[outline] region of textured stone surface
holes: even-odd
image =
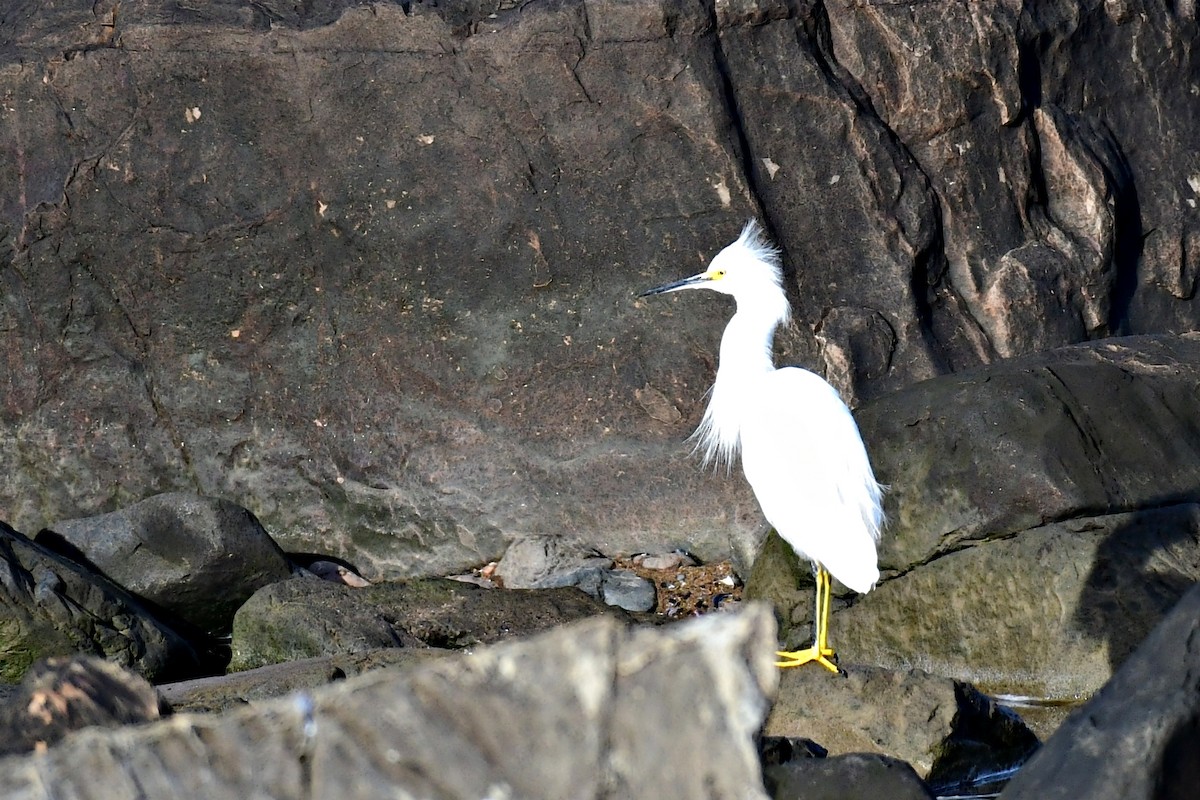
[[[444,660],[402,674],[380,671],[327,688],[224,715],[181,715],[159,724],[109,733],[84,731],[41,756],[0,760],[0,798],[113,798],[137,795],[189,798],[310,797],[370,798],[388,796],[575,798],[679,796],[721,798],[765,798],[755,740],[778,679],[772,660],[774,629],[769,612],[760,607],[735,615],[715,615],[688,624],[656,630],[630,630],[612,619],[592,620],[530,640],[482,649],[471,656]],[[663,726],[659,720],[688,720],[687,725]]]
[[[1190,504],[1132,513],[1079,519],[1024,531],[1012,538],[985,542],[943,556],[883,586],[835,616],[833,635],[839,654],[850,662],[900,666],[911,665],[1006,692],[1063,700],[1091,695],[1105,684],[1119,666],[1200,577],[1200,505]]]
[[[189,678],[203,669],[196,652],[181,636],[162,623],[120,587],[48,551],[0,522],[0,680],[18,682],[32,664],[44,658],[82,653],[103,656],[152,680]]]
[[[236,610],[259,588],[286,578],[293,572],[287,558],[251,513],[231,502],[184,493],[166,493],[98,517],[56,522],[35,537],[38,543],[89,565],[131,592],[204,631],[228,635]]]
[[[360,589],[313,578],[297,578],[260,589],[237,613],[233,625],[231,670],[239,670],[323,655],[352,655],[387,646],[402,647],[459,649],[537,632],[590,616],[606,615],[628,621],[627,614],[576,589],[510,590],[488,589],[455,580],[433,579],[377,584]]]
[[[1038,745],[1036,736],[1016,717],[969,685],[916,670],[891,670],[873,667],[843,665],[847,676],[835,676],[823,670],[802,668],[782,670],[778,696],[763,731],[765,735],[809,738],[834,755],[860,752],[875,753],[906,761],[930,784],[955,785],[975,776],[1010,769],[1024,762]]]
[[[794,760],[786,764],[764,768],[764,779],[771,797],[777,800],[866,800],[885,797],[891,800],[932,800],[935,796],[910,766],[905,762],[875,754],[855,753],[825,758],[807,758]]]
[[[891,485],[884,502],[889,521],[879,548],[883,579],[872,594],[844,598],[852,607],[835,613],[830,640],[846,662],[922,668],[1003,691],[1060,699],[1093,693],[1200,575],[1200,336],[1129,337],[1039,353],[920,383],[864,406],[857,415],[881,481]],[[807,639],[812,607],[811,567],[798,561],[781,541],[771,538],[750,575],[747,594],[770,600],[780,611],[784,642],[793,647]]]
[[[11,697],[0,703],[0,754],[5,755],[25,752],[55,744],[70,732],[92,726],[117,727],[152,721],[159,718],[159,700],[154,688],[142,677],[99,658],[88,656],[76,656],[71,658],[54,658],[39,662],[26,673],[21,685]]]
[[[1195,757],[1200,745],[1200,588],[1193,587],[1128,660],[1102,691],[1073,713],[1036,756],[1021,770],[1000,796],[1005,800],[1048,800],[1084,797],[1100,800],[1181,800],[1194,796],[1200,783],[1200,761]]]
[[[507,588],[552,588],[564,586],[578,586],[593,595],[598,594],[603,575],[614,566],[611,559],[598,555],[595,551],[578,544],[565,541],[562,537],[551,536],[521,537],[511,544],[497,564],[495,573]]]
[[[784,248],[797,325],[779,344],[781,356],[826,371],[854,403],[963,366],[1115,333],[1176,332],[1197,328],[1200,237],[1196,224],[1195,9],[1153,0],[967,4],[660,0],[506,3],[187,3],[101,0],[91,4],[20,4],[0,22],[0,178],[9,189],[0,201],[0,510],[19,529],[105,512],[169,489],[226,497],[251,509],[288,549],[347,557],[373,577],[446,573],[495,558],[521,534],[568,535],[612,554],[686,547],[706,560],[752,553],[763,525],[745,485],[696,470],[679,442],[698,420],[727,306],[721,298],[646,307],[634,292],[697,268],[758,212]]]
[[[163,684],[155,687],[163,703],[174,712],[223,712],[302,690],[310,690],[376,669],[414,666],[433,659],[452,655],[454,651],[431,648],[406,648],[386,647],[357,653],[307,658],[221,675]]]

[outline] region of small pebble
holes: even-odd
[[[607,572],[603,577],[599,593],[605,603],[634,612],[645,612],[656,608],[657,598],[654,583],[630,571],[617,569]]]
[[[322,579],[343,584],[355,588],[363,588],[371,585],[369,581],[343,566],[329,561],[315,561],[307,567],[309,571]]]

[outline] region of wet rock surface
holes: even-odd
[[[1016,715],[1004,709],[970,685],[915,670],[898,671],[847,664],[842,666],[846,675],[832,676],[821,670],[791,669],[782,671],[779,693],[763,731],[767,736],[806,737],[818,743],[831,754],[873,753],[907,761],[925,781],[943,790],[968,788],[975,779],[1008,770],[1024,761],[1038,746],[1038,740]]]

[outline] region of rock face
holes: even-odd
[[[378,584],[363,588],[353,588],[309,577],[276,583],[259,591],[237,612],[233,627],[231,670],[241,670],[314,656],[354,654],[388,646],[460,649],[515,636],[527,635],[590,616],[605,615],[627,621],[626,614],[573,588],[534,590],[491,590],[454,580],[434,579]]]
[[[727,306],[720,297],[643,307],[632,299],[636,290],[694,270],[759,214],[783,246],[798,320],[780,355],[823,371],[860,401],[952,369],[1115,333],[1176,332],[1197,327],[1200,236],[1195,221],[1200,130],[1191,123],[1197,74],[1193,4],[1051,0],[1028,7],[995,1],[955,6],[778,0],[388,4],[341,0],[311,4],[195,2],[182,11],[149,1],[42,6],[0,20],[1,137],[0,260],[0,509],[21,530],[99,513],[172,489],[230,498],[253,510],[289,550],[327,552],[361,564],[371,577],[446,573],[497,557],[516,535],[568,533],[607,552],[689,547],[704,559],[752,552],[762,525],[746,487],[696,470],[679,442],[698,420]]]
[[[201,670],[200,657],[187,641],[156,618],[123,589],[42,548],[0,522],[0,680],[17,682],[34,662],[52,656],[66,656],[82,653],[99,655],[153,680],[189,677]]]
[[[332,687],[220,716],[186,715],[135,730],[79,733],[41,756],[0,760],[0,797],[48,797],[113,798],[141,794],[187,798],[435,796],[445,798],[517,797],[534,798],[666,797],[765,798],[754,737],[762,723],[778,676],[771,664],[775,633],[769,610],[760,607],[737,615],[716,615],[669,629],[631,631],[613,619],[595,619],[527,641],[497,646],[401,674],[383,670]],[[664,721],[685,719],[688,725],[663,725]]]
[[[208,633],[229,634],[235,612],[257,589],[288,577],[293,570],[284,554],[250,512],[228,501],[183,493],[167,493],[98,517],[56,522],[35,537],[36,542],[88,564],[133,593]]]
[[[1179,800],[1195,796],[1200,782],[1200,722],[1200,586],[1195,586],[1147,638],[1100,693],[1076,711],[1000,795],[1003,800],[1049,800],[1084,797],[1100,800]]]

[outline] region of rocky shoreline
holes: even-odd
[[[643,796],[645,791],[686,792],[699,781],[716,797],[810,797],[837,785],[839,797],[985,795],[1017,774],[1002,797],[1070,796],[1094,754],[1093,739],[1133,763],[1158,764],[1190,734],[1179,726],[1200,697],[1172,675],[1187,669],[1200,589],[1191,591],[1107,687],[1071,716],[1044,746],[1018,715],[966,682],[911,668],[888,668],[843,660],[843,676],[802,669],[777,672],[771,664],[778,635],[770,607],[750,600],[682,621],[604,603],[595,571],[615,568],[594,554],[540,548],[549,560],[531,559],[525,544],[492,571],[519,582],[522,568],[554,588],[503,589],[486,580],[344,581],[350,570],[303,568],[275,545],[252,514],[227,502],[176,492],[99,517],[52,526],[31,541],[10,528],[0,529],[0,551],[6,562],[5,616],[18,622],[0,636],[7,674],[17,677],[15,655],[45,657],[0,695],[0,728],[8,782],[0,797],[51,797],[71,786],[90,797],[129,797],[124,788],[151,780],[178,796],[318,796],[336,782],[363,797],[396,792],[465,798],[484,784],[505,796],[556,797],[564,781],[577,781],[571,796]],[[541,749],[560,727],[576,737],[602,737],[606,751],[571,754],[578,767],[550,764]],[[408,740],[452,736],[455,748],[405,753],[385,745],[401,730]],[[624,662],[635,664],[637,690],[627,698],[604,694],[625,679]],[[184,745],[211,751],[205,768],[167,754]],[[686,556],[639,558],[639,563],[664,564],[682,581]],[[139,580],[137,596],[102,573],[124,569]],[[1148,724],[1163,727],[1132,753],[1131,732]],[[836,614],[838,632],[852,640],[853,606]],[[351,766],[315,754],[349,748],[358,753]],[[503,761],[530,747],[520,778]],[[1169,759],[1155,780],[1185,780]],[[1154,664],[1164,653],[1183,648],[1170,671]],[[270,757],[281,771],[261,774],[249,766]],[[98,749],[110,755],[86,761],[87,781],[77,754]],[[380,760],[409,765],[400,771],[364,767]],[[219,793],[189,794],[188,785],[221,785]],[[389,729],[413,710],[413,696],[425,715]],[[218,581],[204,560],[220,552]],[[631,767],[622,747],[643,753]],[[1099,783],[1089,797],[1140,796],[1101,792]],[[1136,695],[1138,714],[1120,711]],[[563,692],[577,708],[564,713]],[[1110,787],[1133,785],[1110,776]]]
[[[1200,575],[1200,194],[1196,4],[1122,0],[945,3],[824,0],[312,0],[99,1],[16,5],[0,22],[0,644],[0,797],[661,797],[904,797],[995,792],[980,781],[1008,781],[1003,797],[1175,798],[1194,795],[1197,731],[1196,590]],[[852,406],[887,497],[879,586],[863,597],[835,588],[832,634],[845,676],[769,668],[770,651],[810,636],[811,576],[768,532],[741,477],[699,470],[682,442],[698,423],[728,308],[719,297],[643,304],[635,293],[704,263],[752,217],[780,247],[794,324],[777,336],[774,357],[824,374]]]

